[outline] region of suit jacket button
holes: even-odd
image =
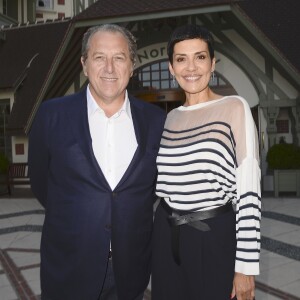
[[[117,193],[115,192],[112,193],[113,198],[115,198],[117,195]]]
[[[106,230],[111,230],[111,226],[112,228],[111,224],[106,224],[105,227]]]

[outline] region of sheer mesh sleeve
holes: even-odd
[[[248,104],[244,99],[240,99],[241,103],[237,109],[238,115],[233,126],[233,130],[236,141],[236,154],[238,166],[236,172],[236,186],[237,190],[236,209],[236,227],[237,243],[235,271],[248,275],[259,275],[260,235],[261,205],[261,191],[260,187],[261,173],[259,165],[259,157],[257,131]]]

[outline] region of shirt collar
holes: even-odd
[[[94,98],[91,93],[89,85],[88,84],[87,91],[87,95],[86,93],[87,99],[88,113],[88,117],[92,116],[97,111],[99,111],[104,114],[104,113],[103,109],[99,106]],[[123,112],[127,115],[130,120],[132,119],[130,104],[130,103],[127,90],[125,92],[125,100],[122,106],[119,111],[114,114],[111,118],[115,118],[119,116]]]

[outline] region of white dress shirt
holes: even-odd
[[[89,127],[91,135],[94,154],[99,165],[104,175],[112,190],[116,187],[127,169],[132,159],[137,148],[137,142],[135,134],[127,91],[126,91],[124,104],[119,111],[112,116],[108,118],[105,114],[102,108],[99,107],[92,95],[88,85],[87,92],[87,103]]]

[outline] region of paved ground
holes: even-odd
[[[0,195],[0,300],[33,300],[40,299],[39,266],[40,260],[39,249],[41,230],[44,218],[44,211],[28,189],[16,189],[10,199],[7,195]],[[264,196],[263,201],[261,271],[256,281],[256,300],[277,300],[281,299],[300,300],[300,199],[292,196],[276,198]],[[151,299],[149,290],[146,294],[145,299]]]

